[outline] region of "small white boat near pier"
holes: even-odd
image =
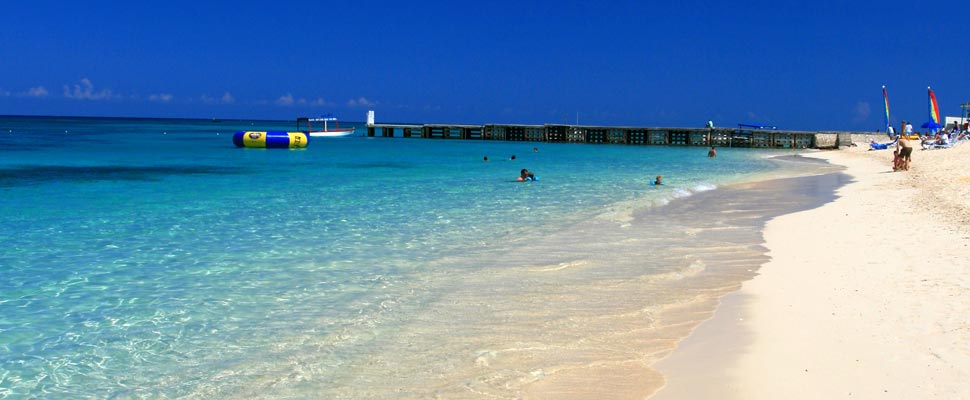
[[[301,124],[305,122],[307,127],[306,132],[308,136],[315,137],[340,137],[352,135],[356,130],[353,128],[339,128],[339,124],[336,117],[328,115],[329,116],[315,118],[303,117],[297,118],[297,129],[300,130]],[[333,122],[334,127],[330,129],[329,122]],[[314,123],[317,123],[318,130],[314,130]],[[318,128],[322,122],[322,130]]]

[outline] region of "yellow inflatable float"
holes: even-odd
[[[233,142],[237,147],[256,148],[303,148],[307,146],[308,142],[306,134],[302,132],[270,131],[239,131],[234,134],[233,138]]]

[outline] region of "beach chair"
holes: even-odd
[[[952,135],[947,142],[943,143],[922,143],[923,150],[942,149],[950,148],[954,146],[959,143],[966,142],[969,138],[965,135]]]

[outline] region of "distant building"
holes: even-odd
[[[957,117],[945,116],[945,122],[944,127],[947,129],[951,129],[955,123],[961,128],[965,122],[969,120],[967,117]]]

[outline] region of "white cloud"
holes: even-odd
[[[871,113],[871,108],[868,102],[859,101],[856,105],[853,110],[854,117],[852,122],[861,122],[866,121]]]
[[[174,96],[170,94],[164,93],[160,93],[162,94],[153,94],[149,96],[149,101],[165,103],[169,103],[173,98]]]
[[[376,102],[370,101],[364,97],[360,97],[357,99],[352,99],[347,102],[348,107],[368,107],[375,106]]]
[[[23,94],[28,97],[45,97],[48,95],[48,91],[45,87],[41,86],[37,86],[29,89],[29,90]]]
[[[295,102],[295,101],[292,95],[288,93],[288,94],[282,96],[278,98],[275,102],[277,105],[284,106],[292,106]]]
[[[64,92],[64,96],[68,98],[78,99],[95,100],[107,99],[113,97],[111,90],[105,89],[95,93],[93,85],[89,79],[83,78],[80,83],[80,85],[77,84],[73,85],[73,90],[67,85],[63,85]]]
[[[208,95],[209,94],[204,94],[200,97],[201,101],[207,104],[231,104],[236,102],[234,96],[228,91],[223,94],[221,98],[214,98]]]
[[[334,104],[328,102],[321,97],[311,100],[301,97],[295,97],[290,93],[281,96],[274,101],[275,104],[279,106],[292,106],[296,105],[303,106],[330,106]]]

